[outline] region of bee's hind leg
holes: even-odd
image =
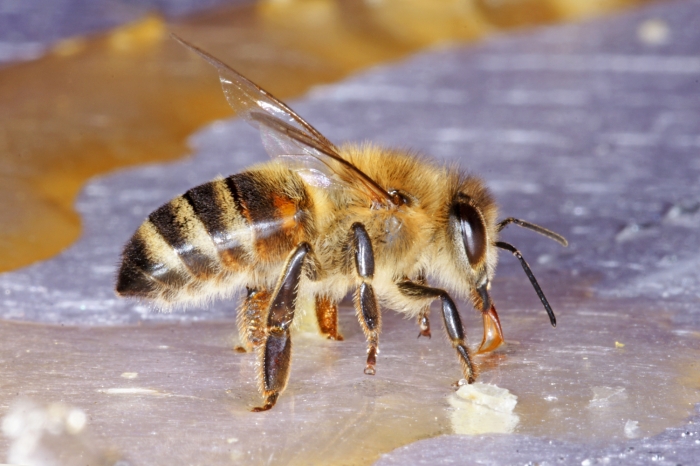
[[[263,321],[265,313],[269,305],[271,299],[271,295],[267,290],[247,287],[247,296],[242,302],[238,310],[237,317],[237,321],[241,343],[242,344],[234,349],[239,352],[247,352],[259,346],[263,340],[265,327]]]
[[[315,301],[315,307],[317,319],[321,333],[329,339],[334,340],[342,341],[343,338],[339,331],[338,322],[338,306],[336,302],[325,296],[316,296]]]
[[[458,353],[464,376],[468,383],[473,383],[476,377],[476,372],[470,356],[469,351],[465,343],[465,335],[462,323],[456,306],[451,298],[446,291],[405,280],[397,283],[398,288],[405,296],[423,300],[440,298],[442,304],[443,316],[445,328],[454,348]]]
[[[376,356],[378,352],[378,338],[381,326],[381,316],[372,285],[374,270],[374,257],[370,238],[363,225],[355,222],[352,226],[352,241],[355,264],[359,285],[354,296],[354,300],[357,316],[365,334],[368,344],[368,355],[364,373],[368,375],[375,375]]]
[[[274,406],[280,394],[286,387],[289,375],[291,356],[291,346],[290,329],[294,316],[297,300],[297,293],[306,257],[311,251],[311,246],[303,241],[289,256],[269,304],[263,341],[259,349],[260,367],[260,386],[265,402],[264,406],[252,408],[254,412],[266,411]]]

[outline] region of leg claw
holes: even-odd
[[[260,407],[255,407],[251,409],[251,412],[262,412],[270,410],[276,403],[277,399],[279,395],[278,393],[273,393],[267,397],[266,401],[264,405]]]

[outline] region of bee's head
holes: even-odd
[[[449,216],[450,234],[456,259],[460,263],[459,268],[464,271],[473,291],[472,297],[475,307],[480,308],[485,312],[490,308],[491,302],[488,291],[490,287],[490,282],[494,272],[496,256],[493,243],[495,231],[492,225],[495,221],[488,217],[495,216],[495,210],[489,197],[487,203],[461,192],[454,197],[451,207]]]
[[[519,260],[524,271],[549,315],[551,324],[556,327],[556,319],[552,309],[529,266],[520,252],[511,244],[497,240],[498,232],[511,223],[529,229],[545,236],[567,247],[568,242],[564,237],[546,228],[523,220],[510,217],[498,222],[495,204],[487,190],[478,183],[468,179],[454,197],[449,211],[449,228],[453,251],[458,263],[459,270],[463,272],[462,277],[468,281],[474,306],[486,313],[492,307],[489,292],[490,284],[494,274],[497,257],[497,248],[509,251]]]

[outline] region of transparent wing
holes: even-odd
[[[367,197],[372,204],[389,207],[395,205],[393,197],[363,172],[339,156],[335,146],[285,104],[249,80],[214,57],[174,35],[172,37],[186,47],[198,54],[217,69],[225,96],[229,104],[237,114],[259,129],[266,151],[274,158],[278,158],[310,183],[316,186],[328,188],[341,187],[357,191]]]

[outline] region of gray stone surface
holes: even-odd
[[[502,256],[493,289],[509,345],[481,361],[481,381],[499,384],[519,397],[516,434],[481,436],[444,436],[455,431],[446,397],[458,369],[443,338],[415,342],[415,324],[400,320],[388,309],[377,377],[362,376],[363,339],[347,306],[341,318],[347,341],[333,344],[302,339],[297,349],[290,387],[273,412],[257,417],[245,411],[254,400],[251,355],[224,364],[222,336],[204,352],[206,323],[192,323],[192,343],[180,342],[185,359],[204,377],[207,359],[218,376],[203,381],[181,374],[182,384],[170,385],[160,372],[147,381],[171,395],[197,399],[134,400],[129,420],[174,442],[185,432],[198,433],[182,440],[190,459],[200,452],[213,463],[230,461],[224,449],[213,454],[206,432],[236,432],[236,457],[249,464],[277,461],[302,463],[320,451],[331,459],[379,436],[396,439],[405,425],[419,425],[406,439],[428,438],[384,455],[378,464],[535,464],[695,464],[700,454],[697,411],[700,383],[699,243],[700,227],[700,1],[688,0],[661,4],[603,19],[513,34],[476,45],[438,49],[314,90],[291,106],[334,141],[366,139],[418,149],[480,175],[494,191],[504,216],[515,216],[548,226],[570,238],[568,249],[513,226],[502,234],[526,256],[560,318],[557,330],[549,328],[543,311],[516,260]],[[0,316],[10,320],[99,326],[158,321],[233,321],[232,302],[217,302],[206,308],[162,314],[134,302],[116,299],[111,289],[121,246],[150,211],[191,186],[267,159],[255,131],[235,120],[214,123],[191,137],[193,158],[172,164],[127,170],[91,181],[76,204],[84,219],[84,234],[80,241],[53,260],[0,276]],[[157,444],[120,433],[110,418],[120,405],[104,402],[94,421],[97,431],[140,463],[136,452],[147,452]],[[142,341],[135,330],[133,364],[155,372],[163,363],[178,367],[178,362],[159,352],[157,365],[146,354],[157,335]],[[480,325],[461,303],[472,345],[478,343]],[[206,427],[181,430],[180,410],[188,415],[186,422]],[[219,393],[228,382],[232,396],[223,402]],[[69,400],[80,407],[89,403],[78,394]]]

